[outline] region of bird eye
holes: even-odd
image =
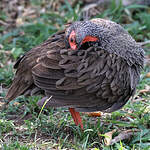
[[[74,39],[72,38],[71,37],[70,42],[74,42]]]

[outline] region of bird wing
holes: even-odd
[[[50,50],[48,51],[38,58],[38,62],[36,66],[32,70],[34,82],[37,86],[44,90],[47,96],[48,97],[52,96],[52,98],[47,102],[46,106],[63,107],[61,106],[74,107],[78,111],[96,111],[109,109],[106,111],[110,112],[118,109],[124,105],[132,94],[135,88],[131,89],[130,82],[127,82],[131,80],[129,71],[130,67],[125,60],[117,55],[108,53],[107,51],[97,48],[91,47],[85,50],[78,50],[74,51],[60,47],[56,49]],[[43,98],[38,104],[42,106],[47,98]]]
[[[49,49],[52,49],[50,48],[54,46],[53,45],[58,39],[62,39],[61,42],[62,44],[64,37],[64,31],[62,31],[55,34],[46,41],[40,45],[34,48],[27,52],[21,57],[18,59],[14,66],[15,69],[17,69],[11,86],[9,89],[5,98],[6,100],[7,98],[8,102],[14,99],[18,96],[23,94],[34,85],[34,81],[32,75],[32,69],[37,63],[37,59],[44,53]]]

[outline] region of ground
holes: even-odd
[[[7,108],[4,109],[0,108],[0,145],[0,149],[7,150],[12,150],[16,149],[21,150],[40,149],[72,149],[81,150],[91,149],[96,150],[100,149],[107,150],[150,150],[150,40],[150,6],[134,4],[126,6],[123,6],[121,2],[116,4],[114,0],[109,4],[104,7],[96,5],[96,8],[86,4],[87,1],[83,2],[73,1],[75,2],[56,0],[55,2],[43,0],[44,1],[36,0],[23,1],[15,0],[8,1],[6,0],[2,0],[0,6],[0,87],[0,107],[4,104],[4,98],[13,78],[14,73],[13,64],[19,56],[45,40],[50,36],[57,31],[65,28],[65,24],[73,21],[86,19],[84,17],[94,18],[99,17],[112,20],[120,24],[141,44],[145,51],[145,65],[141,75],[141,79],[134,98],[127,103],[121,110],[108,114],[101,113],[101,117],[89,117],[88,114],[81,114],[84,126],[84,131],[75,125],[68,110],[63,108],[55,109],[51,108],[47,109],[42,109],[37,106],[36,103],[40,97],[35,96],[26,98],[22,96],[17,98],[9,104]],[[83,6],[86,11],[91,7],[92,9],[87,13],[82,11]]]

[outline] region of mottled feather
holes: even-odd
[[[136,86],[139,82],[140,72],[143,66],[144,54],[143,50],[127,32],[119,25],[111,21],[100,19],[94,19],[88,22],[77,22],[65,31],[59,32],[54,35],[42,44],[32,49],[21,58],[17,62],[15,66],[17,70],[12,85],[9,90],[6,97],[9,101],[22,94],[33,86],[36,86],[45,92],[45,96],[37,103],[41,106],[43,105],[46,99],[52,96],[52,98],[47,102],[46,107],[52,106],[53,107],[71,107],[76,109],[76,111],[90,112],[95,111],[100,111],[111,112],[120,109],[129,99],[135,92]],[[72,29],[77,29],[78,42],[83,35],[80,32],[85,33],[89,30],[93,30],[95,36],[99,36],[99,45],[91,46],[85,49],[82,46],[79,50],[72,51],[66,48],[66,37],[67,39]]]

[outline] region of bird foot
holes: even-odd
[[[102,115],[102,113],[100,112],[91,112],[89,113],[85,113],[90,117],[101,117]]]

